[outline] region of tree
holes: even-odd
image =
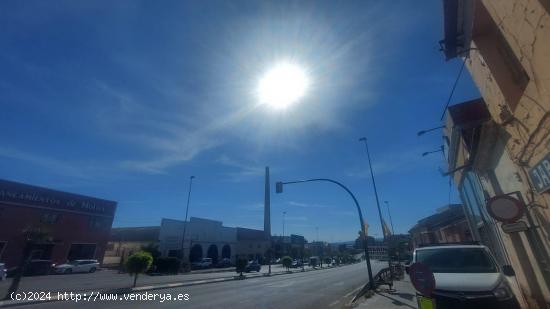
[[[153,258],[155,260],[161,256],[161,252],[158,250],[158,246],[153,243],[149,243],[148,245],[142,246],[141,245],[141,250],[145,252],[149,252]]]
[[[287,268],[287,271],[289,271],[289,269],[292,264],[292,258],[289,256],[284,256],[281,260],[283,266]]]
[[[25,242],[22,258],[15,272],[14,277],[6,295],[4,299],[7,300],[11,299],[11,294],[17,292],[21,279],[24,274],[26,268],[32,257],[31,253],[33,249],[36,244],[45,243],[53,243],[50,234],[46,232],[39,227],[26,227],[22,232]]]
[[[236,261],[236,272],[240,273],[240,277],[243,277],[243,274],[242,274],[245,270],[248,263],[247,259],[239,257],[238,257]]]
[[[318,259],[317,257],[313,257],[315,258],[310,258],[310,263],[311,267],[315,268],[317,267]]]
[[[140,273],[144,273],[151,267],[153,260],[152,256],[149,252],[141,251],[130,255],[126,262],[126,269],[129,274],[134,276],[133,287],[136,287],[137,278]]]

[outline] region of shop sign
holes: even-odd
[[[534,184],[535,188],[538,193],[542,193],[550,189],[550,152],[545,157],[533,166],[528,172],[529,176]]]
[[[81,196],[74,194],[56,191],[8,181],[0,180],[0,203],[4,202],[20,204],[28,206],[42,207],[46,208],[85,212],[97,214],[113,215],[116,207],[116,203],[109,201],[88,197]]]

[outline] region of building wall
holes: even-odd
[[[202,257],[208,257],[208,250],[212,245],[216,246],[219,259],[221,259],[223,247],[227,245],[231,248],[230,259],[235,262],[235,255],[237,251],[237,243],[236,228],[224,227],[220,221],[211,220],[192,217],[187,224],[184,248],[185,248],[184,257],[189,260],[191,248],[199,244],[202,251]],[[179,256],[182,244],[182,236],[185,223],[179,220],[166,219],[162,219],[161,224],[161,228],[159,234],[159,250],[163,256],[168,256],[177,251],[176,256]]]
[[[550,2],[545,0],[503,1],[482,0],[473,2],[475,6],[471,48],[466,64],[485,101],[495,123],[502,130],[502,134],[492,136],[503,143],[502,151],[489,150],[495,158],[491,166],[478,172],[486,197],[518,191],[527,204],[532,205],[529,212],[533,218],[533,233],[518,233],[510,235],[502,232],[499,224],[494,223],[496,234],[492,242],[501,241],[505,249],[504,258],[510,261],[518,273],[517,278],[528,307],[546,307],[550,302],[550,292],[548,278],[544,278],[544,273],[550,271],[550,266],[547,259],[550,248],[550,192],[536,193],[527,172],[532,167],[550,152]],[[457,185],[464,177],[462,171],[454,174]],[[463,161],[466,155],[465,150],[461,150],[458,161]]]
[[[17,266],[22,259],[26,241],[24,235],[25,230],[39,230],[47,235],[48,240],[42,244],[33,246],[34,258],[45,259],[50,259],[55,263],[63,263],[70,259],[75,257],[71,250],[80,245],[91,246],[85,258],[94,258],[102,262],[106,245],[108,240],[117,203],[109,201],[12,182],[0,180],[0,242],[4,243],[3,248],[0,253],[0,261],[5,262],[9,268]]]

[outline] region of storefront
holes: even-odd
[[[23,258],[27,249],[31,259],[37,259],[52,260],[53,263],[61,263],[68,260],[81,259],[96,259],[101,261],[108,241],[116,207],[116,202],[63,192],[4,180],[0,180],[0,262],[6,263],[7,267],[16,266]]]

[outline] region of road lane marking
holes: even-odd
[[[336,301],[332,302],[330,305],[329,303],[329,307],[332,307],[338,304],[339,302],[340,301]]]

